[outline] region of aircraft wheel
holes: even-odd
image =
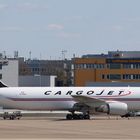
[[[89,118],[90,120],[90,115],[86,114],[85,116],[84,114],[84,119],[88,120]]]
[[[14,120],[15,118],[12,114],[10,117],[10,120]]]
[[[73,119],[73,115],[71,114],[67,114],[66,117],[67,120],[72,120]]]
[[[75,114],[73,114],[73,119],[75,120],[79,119],[79,115]]]
[[[6,117],[4,115],[3,119],[6,120]]]
[[[83,114],[79,114],[78,117],[80,120],[84,119],[84,115]]]

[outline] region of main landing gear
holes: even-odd
[[[86,113],[87,114],[77,114],[73,113],[71,114],[67,114],[66,117],[67,120],[89,120],[90,119],[90,115]]]

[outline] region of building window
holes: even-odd
[[[140,74],[124,74],[123,77],[123,79],[128,80],[133,80],[131,79],[139,80],[140,78]]]
[[[123,79],[129,80],[130,78],[131,80],[131,75],[129,74],[125,74],[124,76],[123,74]]]
[[[89,69],[94,68],[93,64],[86,64],[86,68]]]
[[[111,76],[107,75],[107,79],[109,79],[109,77]]]
[[[80,67],[79,63],[78,65],[77,63],[75,66],[76,69],[79,69]]]
[[[103,73],[102,78],[103,79],[105,79],[105,75]]]
[[[108,63],[107,66],[108,70],[110,67],[110,65]]]
[[[110,64],[110,69],[121,69],[121,64]]]
[[[119,74],[110,74],[110,80],[121,80],[121,75]]]
[[[96,64],[96,68],[99,69],[103,69],[104,68],[104,64]]]
[[[123,68],[127,69],[131,69],[132,67],[132,65],[130,64],[123,64]]]
[[[103,64],[76,64],[75,67],[76,65],[76,69],[101,69],[105,68],[105,65]]]
[[[0,64],[0,69],[2,69],[2,64]]]
[[[79,64],[79,68],[82,69],[84,69],[84,64]]]
[[[107,79],[112,80],[121,80],[121,75],[119,74],[108,74],[107,77]],[[102,80],[104,78],[105,80],[105,75],[103,76],[102,74]]]
[[[140,68],[140,64],[133,64],[133,68],[135,69],[139,69]]]

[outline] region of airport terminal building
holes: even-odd
[[[124,82],[129,83],[133,82],[138,83],[140,82],[140,51],[111,51],[107,53],[109,54],[94,54],[84,55],[80,58],[74,58],[73,61],[74,67],[73,65],[74,79],[74,85],[77,86],[90,86],[95,84],[96,83],[105,83]]]
[[[24,60],[24,58],[12,58],[0,57],[0,80],[9,85],[10,86],[107,86],[105,85],[114,86],[114,85],[121,86],[128,86],[126,85],[140,86],[140,51],[111,51],[106,54],[92,54],[84,55],[79,58],[76,57],[71,60]]]

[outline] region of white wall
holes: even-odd
[[[55,80],[57,76],[50,76],[50,87],[54,87],[55,85]]]
[[[8,60],[8,65],[4,65],[2,66],[2,70],[0,70],[0,72],[2,75],[2,79],[0,80],[4,81],[2,82],[9,86],[16,87],[18,86],[18,77],[19,73],[18,68],[18,60]]]
[[[25,75],[27,76],[19,76],[19,86],[22,87],[40,87],[38,86],[44,87],[48,86],[51,87],[49,86],[54,87],[55,85],[55,77],[57,76],[44,76],[46,75],[42,76],[44,75],[40,76],[40,75],[31,76]]]

